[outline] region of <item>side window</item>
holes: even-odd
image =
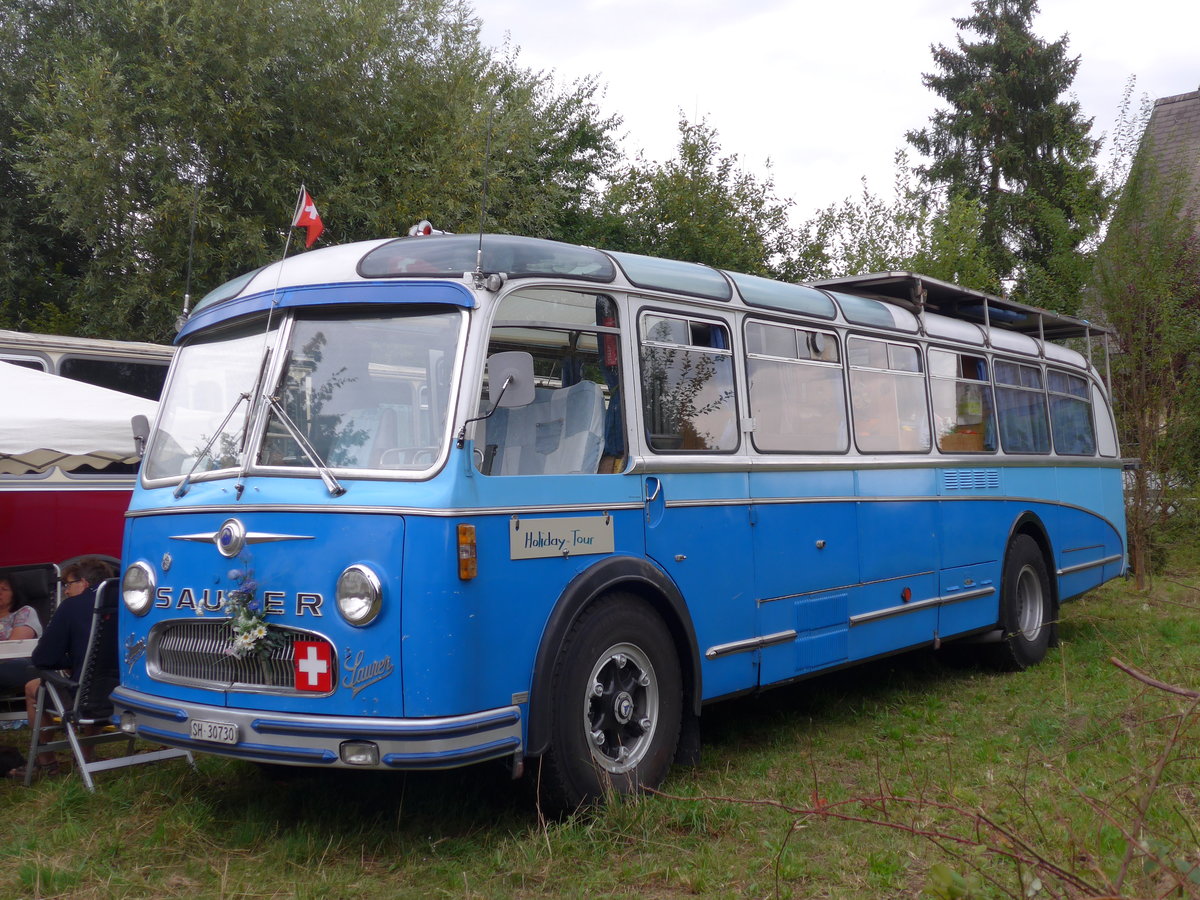
[[[997,439],[987,360],[981,356],[929,349],[928,359],[936,438],[939,450],[950,453],[995,451]]]
[[[1098,435],[1098,445],[1100,455],[1106,457],[1116,457],[1118,452],[1118,446],[1115,425],[1103,394],[1097,386],[1093,383],[1091,390],[1094,413],[1096,420]]]
[[[21,367],[44,372],[48,371],[48,365],[43,359],[31,357],[0,355],[0,361]]]
[[[852,336],[847,342],[855,442],[861,452],[927,452],[931,446],[927,398],[919,348],[915,346]]]
[[[1096,448],[1095,433],[1088,384],[1086,378],[1051,369],[1048,373],[1050,415],[1055,449],[1059,454],[1095,456]]]
[[[676,316],[646,313],[642,316],[640,356],[642,404],[650,449],[660,452],[693,451],[733,451],[739,444],[732,361],[728,331],[723,324]]]
[[[1050,452],[1050,432],[1041,369],[1035,366],[996,360],[994,370],[1001,444],[1007,453],[1031,453],[1046,454]]]
[[[168,369],[168,363],[69,356],[60,360],[58,374],[66,378],[153,400],[159,400]],[[138,463],[112,463],[100,468],[88,465],[75,467],[67,474],[71,477],[85,477],[91,475],[131,475],[138,471]]]
[[[481,424],[476,434],[476,466],[482,473],[493,476],[614,473],[622,470],[627,456],[623,419],[617,308],[611,296],[592,293],[545,289],[529,289],[512,293],[501,302],[489,338],[487,355],[515,351],[530,353],[534,363],[535,386],[533,402],[525,406],[495,409]],[[486,371],[480,390],[479,415],[487,415],[495,399]]]
[[[748,320],[745,327],[750,414],[755,419],[754,446],[762,452],[845,452],[849,442],[843,372],[836,334]]]
[[[66,357],[59,363],[59,374],[67,378],[154,400],[159,399],[168,369],[168,362],[150,362],[82,357]]]

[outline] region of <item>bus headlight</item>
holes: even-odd
[[[381,607],[382,592],[380,579],[366,566],[356,564],[345,569],[338,580],[336,588],[336,599],[338,611],[351,624],[357,626],[366,625],[377,616]]]
[[[127,568],[122,580],[122,598],[127,608],[136,615],[141,616],[146,614],[152,605],[156,586],[154,573],[150,567],[142,562],[135,562]]]

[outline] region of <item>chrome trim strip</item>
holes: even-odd
[[[914,578],[918,578],[935,574],[933,570],[923,572],[909,573],[887,578],[833,587],[824,588],[798,593],[763,599],[757,602],[761,604],[827,593],[834,593],[848,591],[865,586],[881,584]]]
[[[244,539],[246,544],[277,542],[295,540],[312,540],[316,537],[312,535],[293,535],[274,533],[247,532]],[[168,539],[192,542],[204,542],[215,543],[219,532],[200,533],[185,535],[170,535]],[[200,511],[193,508],[192,512]]]
[[[638,501],[624,501],[619,503],[542,505],[468,508],[459,507],[445,508],[383,506],[366,506],[267,504],[236,506],[199,506],[179,508],[163,507],[126,511],[125,518],[133,518],[166,515],[205,514],[219,515],[280,512],[295,513],[395,515],[402,515],[448,518],[472,515],[504,515],[519,514],[524,516],[548,513],[601,513],[618,510],[643,510],[645,503]],[[212,535],[177,536],[181,540],[206,538],[212,541]],[[306,536],[294,536],[298,539]]]
[[[178,722],[185,722],[188,718],[187,712],[180,708],[143,700],[136,701],[122,693],[119,687],[112,694],[113,699],[118,699],[125,705],[136,712],[143,712],[163,718],[168,718]]]
[[[705,657],[711,660],[727,655],[755,650],[778,644],[790,642],[796,638],[798,634],[796,630],[789,630],[768,635],[761,636],[713,646],[705,650]]]
[[[1063,568],[1057,570],[1056,575],[1060,577],[1093,568],[1102,566],[1119,561],[1123,558],[1122,554],[1116,554],[1097,560],[1078,564]]]
[[[853,626],[877,620],[888,618],[939,605],[942,600],[938,596],[922,600],[865,613],[850,616],[848,625]]]
[[[430,768],[434,769],[465,765],[503,756],[510,756],[519,752],[521,747],[520,737],[510,737],[499,739],[473,748],[435,753],[390,753],[381,757],[381,763],[390,767],[409,769]]]
[[[1096,512],[1087,508],[1055,500],[1040,498],[1009,496],[1002,494],[979,494],[968,496],[916,495],[874,495],[862,496],[846,495],[832,496],[724,498],[666,501],[667,508],[680,508],[714,506],[759,505],[778,505],[830,503],[948,502],[991,501],[999,500],[1024,504],[1037,503],[1066,508],[1073,508],[1088,512]]]
[[[682,457],[677,459],[666,456],[633,456],[625,474],[641,475],[690,472],[741,471],[746,472],[792,470],[799,471],[889,469],[978,469],[1002,467],[1015,467],[1031,469],[1074,468],[1086,467],[1104,469],[1123,469],[1123,459],[1118,457],[1061,457],[1043,456],[1003,457],[997,454],[951,456],[930,454],[916,459],[898,453],[895,457],[855,456],[847,454],[831,454],[827,457],[798,459],[789,457],[778,459],[742,454],[724,456]]]
[[[380,720],[345,719],[336,729],[336,735],[357,738],[371,737],[428,740],[476,734],[493,728],[519,725],[521,719],[520,710],[514,707],[451,718],[424,720]],[[315,719],[298,719],[257,718],[250,723],[252,728],[261,734],[298,735],[329,735],[331,730],[326,723]]]
[[[152,508],[125,511],[125,518],[137,518],[162,515],[255,513],[278,512],[297,513],[395,515],[421,516],[437,518],[517,514],[522,516],[562,513],[599,513],[623,510],[643,510],[645,502],[627,501],[621,503],[439,508],[417,507],[264,504],[252,506],[203,506],[179,508]],[[1095,509],[1045,498],[1008,496],[1003,494],[979,494],[968,496],[920,495],[906,496],[851,496],[718,498],[712,499],[666,501],[667,508],[834,503],[859,502],[964,502],[1001,501],[1022,504],[1036,503],[1067,509],[1075,509],[1102,517]],[[175,535],[176,540],[211,541],[213,534]],[[290,539],[312,539],[297,534]],[[278,540],[289,539],[286,535]]]
[[[972,590],[954,593],[941,596],[938,600],[945,605],[949,605],[957,602],[974,599],[990,595],[996,593],[996,588],[990,585]]]
[[[909,612],[974,599],[995,593],[995,587],[986,587],[954,594],[935,597],[909,603],[851,616],[849,620],[850,626],[860,625],[870,622],[905,614]]]

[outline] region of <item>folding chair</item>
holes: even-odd
[[[38,691],[35,716],[25,780],[26,787],[32,783],[35,761],[40,753],[70,749],[88,791],[96,789],[90,773],[183,757],[194,767],[193,755],[187,750],[172,748],[134,754],[134,736],[110,729],[84,733],[93,726],[99,729],[108,724],[113,711],[110,695],[120,681],[117,627],[118,579],[110,578],[101,583],[96,592],[91,631],[79,680],[73,680],[56,671],[43,669],[37,670],[42,683]],[[83,749],[124,740],[128,744],[124,756],[88,761],[84,756]],[[65,739],[45,740],[40,724],[49,704],[51,712],[60,718]]]

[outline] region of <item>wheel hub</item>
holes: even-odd
[[[632,719],[634,708],[634,703],[633,699],[628,692],[622,691],[614,698],[613,709],[614,716],[619,723],[623,725],[628,723]]]
[[[1018,607],[1018,626],[1025,639],[1029,641],[1036,640],[1043,625],[1043,616],[1044,600],[1040,581],[1034,569],[1030,566],[1025,566],[1018,575],[1016,590],[1016,596]]]
[[[658,685],[653,676],[653,668],[643,651],[634,644],[617,644],[602,654],[594,666],[584,702],[584,723],[595,760],[607,771],[618,773],[631,769],[639,763],[649,748],[658,711]]]

